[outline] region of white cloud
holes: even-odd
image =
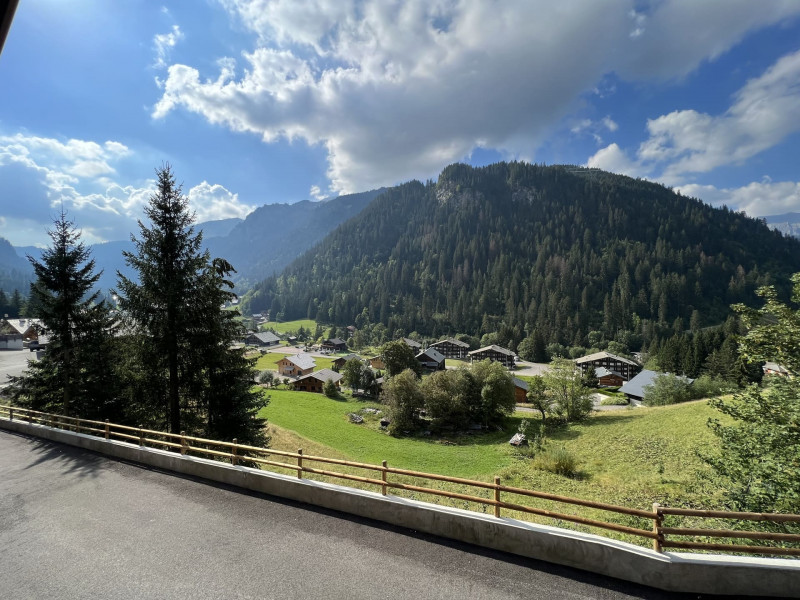
[[[182,40],[184,36],[178,25],[173,25],[171,31],[167,33],[154,35],[153,46],[155,54],[155,61],[152,67],[157,69],[166,68],[171,49],[175,47],[178,41]]]
[[[492,147],[511,157],[532,157],[553,126],[575,109],[579,96],[601,86],[606,73],[616,72],[633,79],[679,77],[733,46],[749,31],[800,12],[800,3],[779,1],[764,5],[746,0],[708,0],[700,5],[683,0],[655,3],[647,14],[632,13],[633,0],[611,0],[601,3],[520,0],[491,5],[478,0],[410,0],[402,3],[377,0],[316,0],[308,3],[291,0],[221,0],[234,18],[259,36],[258,47],[244,54],[241,66],[225,56],[217,74],[208,78],[192,65],[171,65],[152,115],[161,119],[178,108],[202,115],[210,122],[261,136],[265,142],[297,138],[326,147],[333,192],[359,191],[411,178],[435,175],[443,165],[469,155],[477,147]],[[615,123],[609,118],[603,130],[614,131]],[[713,19],[697,19],[702,16],[715,11]]]
[[[608,146],[599,150],[587,160],[587,166],[593,168],[597,168],[612,172],[636,177],[642,175],[639,165],[629,159],[625,153],[615,142]]]
[[[221,185],[217,184],[212,185],[204,181],[198,185],[191,188],[187,195],[191,209],[195,212],[198,222],[231,218],[244,218],[257,207],[248,205],[239,202],[238,194],[231,192]]]
[[[711,185],[689,184],[675,188],[684,195],[698,198],[710,204],[719,206],[724,204],[733,209],[745,211],[749,215],[755,217],[766,216],[788,212],[800,212],[800,182],[772,182],[767,180],[760,182],[753,182],[743,187],[720,189]]]
[[[309,190],[309,194],[313,199],[318,201],[326,198],[327,196],[321,189],[318,185],[312,185]]]

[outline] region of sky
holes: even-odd
[[[262,204],[331,197],[436,176],[446,165],[461,161],[476,165],[515,159],[539,163],[585,165],[661,182],[685,194],[761,217],[800,209],[800,0],[505,0],[501,2],[466,0],[203,0],[164,2],[149,0],[22,0],[0,58],[0,235],[18,246],[48,244],[46,230],[63,207],[89,243],[129,238],[152,191],[156,167],[170,163],[199,222],[246,215]]]

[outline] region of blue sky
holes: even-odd
[[[46,244],[50,219],[63,206],[90,242],[128,238],[152,189],[154,168],[171,162],[200,221],[245,215],[259,205],[325,197],[436,176],[445,165],[461,160],[478,165],[505,159],[589,165],[659,181],[714,204],[725,204],[754,216],[800,211],[800,1],[704,0],[511,1],[437,0],[399,2],[363,0],[202,0],[164,3],[141,0],[24,0],[20,4],[0,61],[0,234],[16,245]]]

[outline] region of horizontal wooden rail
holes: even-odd
[[[789,548],[762,546],[758,546],[727,544],[697,542],[675,541],[671,541],[667,540],[662,542],[662,547],[669,548],[692,549],[720,551],[727,552],[735,552],[749,554],[764,554],[794,556],[800,556],[800,548]]]
[[[696,516],[710,518],[732,519],[754,521],[785,522],[800,522],[800,515],[794,514],[760,513],[722,511],[660,507],[659,512],[666,515]]]
[[[725,538],[800,544],[800,534],[700,528],[664,527],[663,520],[666,515],[777,523],[800,523],[800,515],[721,511],[664,507],[654,504],[653,512],[510,486],[501,485],[498,477],[493,483],[393,467],[389,467],[385,461],[379,465],[314,455],[250,446],[187,435],[183,431],[179,434],[49,413],[0,404],[0,418],[25,421],[111,439],[116,438],[135,445],[157,446],[179,451],[183,454],[192,453],[228,460],[234,465],[249,461],[256,464],[295,472],[300,479],[306,473],[380,487],[380,492],[385,496],[388,488],[443,497],[493,507],[495,517],[501,517],[501,509],[584,525],[653,540],[655,549],[670,548],[767,555],[800,556],[800,548],[744,545],[666,539],[666,536]],[[645,529],[504,501],[500,494],[511,494],[564,504],[589,508],[645,519],[652,523],[652,529]],[[490,498],[386,479],[388,474],[464,486],[493,491]],[[337,465],[378,473],[381,479],[308,466],[309,462]],[[274,461],[268,457],[282,457],[297,463]]]

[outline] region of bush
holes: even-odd
[[[549,449],[539,454],[534,461],[534,465],[536,468],[567,477],[574,477],[577,473],[577,459],[568,451],[563,447]]]
[[[332,379],[327,379],[323,386],[323,394],[329,398],[336,398],[338,395],[338,390]]]
[[[275,376],[273,372],[269,370],[265,370],[260,372],[258,379],[259,383],[268,385],[272,385],[275,378]]]

